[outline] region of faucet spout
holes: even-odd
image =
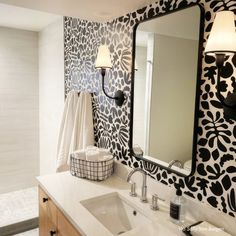
[[[178,160],[171,160],[173,161],[169,162],[168,168],[172,168],[172,166],[176,166],[180,168],[184,168],[182,167],[182,163]]]
[[[132,175],[137,172],[140,172],[142,174],[143,178],[142,189],[141,198],[140,198],[142,202],[147,202],[147,176],[146,172],[143,169],[139,168],[135,168],[137,169],[133,169],[128,175],[127,178],[127,182],[130,182],[131,180]]]

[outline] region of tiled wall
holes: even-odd
[[[36,185],[35,176],[39,175],[39,171],[38,120],[39,109],[38,104],[38,36],[36,32],[27,31],[0,27],[0,66],[1,70],[0,83],[0,167],[0,193],[7,192]]]

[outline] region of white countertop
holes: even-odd
[[[124,236],[139,235],[156,235],[156,229],[158,228],[159,235],[163,235],[174,236],[183,235],[176,225],[169,221],[169,207],[161,203],[159,212],[150,210],[150,203],[141,203],[138,197],[129,197],[129,184],[115,175],[104,181],[100,182],[91,181],[75,177],[68,172],[63,172],[50,175],[41,176],[37,178],[40,186],[50,197],[64,214],[79,231],[82,235],[91,236],[112,236],[112,234],[79,202],[85,200],[98,196],[114,192],[117,192],[124,197],[151,220],[154,222],[152,224],[143,226],[132,230],[124,234]],[[140,194],[140,189],[138,189],[136,193]]]

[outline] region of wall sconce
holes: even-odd
[[[234,13],[231,11],[222,11],[217,13],[213,24],[211,32],[206,45],[205,51],[206,55],[214,55],[216,58],[216,65],[218,69],[217,80],[217,91],[218,97],[220,101],[223,106],[224,111],[224,115],[226,119],[231,119],[236,120],[236,92],[230,93],[225,99],[221,93],[220,79],[222,68],[223,68],[226,56],[236,53],[236,36],[234,18]]]
[[[104,78],[106,73],[106,69],[111,69],[112,67],[111,59],[110,57],[110,53],[109,49],[107,45],[101,45],[98,50],[97,58],[95,66],[95,68],[99,68],[101,69],[102,81],[102,88],[104,93],[108,98],[116,100],[115,101],[116,105],[121,106],[122,106],[123,102],[124,102],[125,98],[123,91],[120,90],[116,91],[115,96],[113,97],[107,94],[104,87]]]

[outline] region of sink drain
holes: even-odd
[[[122,231],[117,234],[118,235],[120,235],[126,232],[127,231]]]

